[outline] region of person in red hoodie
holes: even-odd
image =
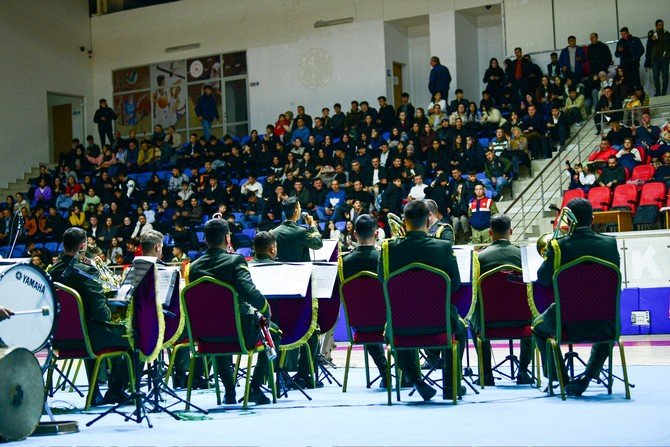
[[[588,160],[590,162],[597,168],[603,167],[607,162],[610,156],[616,156],[617,151],[611,147],[609,140],[607,138],[603,138],[600,143],[599,147],[597,148],[589,155]]]

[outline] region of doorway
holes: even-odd
[[[83,98],[78,96],[47,92],[47,99],[49,122],[49,131],[50,163],[58,162],[61,155],[69,152],[74,138],[78,138],[83,143],[85,139],[84,137]]]
[[[394,103],[397,107],[397,105],[401,104],[401,97],[403,90],[403,76],[402,74],[403,64],[397,62],[393,62],[393,85]]]

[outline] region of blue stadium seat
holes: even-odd
[[[382,136],[382,138],[386,141],[388,140],[390,136],[390,132],[388,131],[384,132],[383,132],[381,136]]]
[[[200,231],[196,231],[196,235],[200,243],[204,243],[205,241],[205,237],[204,232]]]
[[[246,234],[242,233],[237,233],[232,236],[232,242],[234,246],[238,248],[245,247],[251,247],[253,246],[253,242],[251,238]]]
[[[166,246],[172,245],[172,238],[171,234],[167,233],[169,234],[165,234],[163,240],[163,245]]]
[[[237,212],[233,212],[235,213],[230,213],[235,217],[235,221],[237,222],[241,221],[244,215],[243,213]]]
[[[250,139],[250,136],[246,135],[246,136],[241,137],[239,141],[239,144],[242,146],[247,143]]]
[[[248,229],[243,229],[242,232],[243,233],[250,237],[252,239],[254,238],[256,234],[256,230],[253,228],[246,228]]]
[[[267,176],[259,176],[258,178],[257,176],[257,181],[262,184],[264,185],[265,182],[267,178]]]
[[[249,247],[241,247],[236,250],[236,253],[240,254],[246,258],[251,257],[252,255],[252,249]]]
[[[44,244],[45,248],[52,252],[52,253],[56,253],[58,250],[58,243],[56,242],[49,242]]]
[[[479,138],[479,143],[481,144],[483,148],[487,148],[489,144],[489,139],[487,138]]]
[[[319,222],[319,224],[318,224],[321,231],[325,231],[325,227],[326,223],[324,222]]]
[[[337,230],[342,231],[344,231],[346,226],[346,222],[344,221],[338,221],[340,222],[335,222],[335,226]]]
[[[192,261],[197,259],[198,258],[200,254],[198,251],[194,250],[189,250],[187,253],[187,255]]]

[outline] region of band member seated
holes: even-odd
[[[209,276],[229,284],[236,290],[240,303],[239,307],[245,340],[248,349],[254,348],[259,339],[259,331],[258,320],[254,313],[260,312],[266,319],[270,320],[271,314],[270,307],[264,296],[257,290],[252,281],[247,263],[242,255],[227,253],[226,249],[230,242],[230,233],[228,224],[224,219],[216,218],[208,221],[205,226],[204,233],[208,248],[202,256],[191,264],[189,276],[191,283],[204,276]],[[269,372],[269,361],[267,355],[263,354],[258,356],[251,381],[250,400],[259,405],[271,403],[270,399],[264,394],[261,388]],[[225,388],[225,403],[233,403],[235,399],[235,384],[230,356],[217,356],[216,359],[219,373]],[[279,346],[279,332],[271,332],[275,346]]]
[[[322,248],[323,244],[322,238],[317,227],[317,223],[310,215],[306,215],[304,219],[309,229],[298,226],[297,222],[301,217],[301,207],[297,197],[290,197],[282,202],[282,210],[287,219],[282,224],[270,231],[276,237],[277,253],[277,260],[281,262],[307,262],[311,261],[309,250]],[[312,388],[306,347],[302,346],[299,350],[299,357],[295,382],[303,388]],[[314,365],[316,362],[319,333],[318,328],[307,342],[311,350]],[[323,386],[322,382],[316,381],[316,387],[319,388]],[[291,355],[286,357],[290,363]]]
[[[538,282],[542,285],[547,286],[551,285],[554,272],[557,268],[583,256],[592,256],[611,263],[620,268],[620,257],[614,237],[597,234],[592,230],[593,214],[592,206],[588,200],[583,198],[577,198],[570,201],[567,205],[574,215],[577,222],[573,233],[557,240],[559,251],[557,255],[552,243],[547,246],[546,258],[538,271]],[[580,396],[587,388],[591,380],[597,378],[609,354],[609,345],[606,341],[592,344],[590,356],[583,376],[567,384],[566,391],[568,395]],[[536,339],[536,343],[542,356],[544,374],[547,375],[546,366],[546,339],[555,333],[556,317],[555,304],[551,304],[547,310],[533,321],[533,333]],[[568,377],[565,365],[562,363],[563,377]],[[555,256],[560,256],[560,265],[555,265]],[[585,328],[587,335],[590,328]],[[614,322],[603,322],[609,325]]]
[[[255,236],[253,241],[254,257],[251,263],[274,263],[277,255],[277,248],[276,237],[271,233],[267,231],[260,231]]]
[[[63,238],[63,253],[49,272],[53,279],[77,291],[82,299],[86,324],[93,351],[98,351],[108,348],[129,348],[125,325],[112,323],[112,313],[109,307],[100,282],[92,278],[99,278],[99,273],[96,268],[80,261],[87,248],[87,238],[85,230],[77,227],[72,227],[65,231]],[[103,399],[99,391],[92,401],[92,406],[120,403],[126,400],[127,396],[124,391],[128,384],[129,378],[124,358],[117,357],[112,360],[112,369],[108,382],[108,389]],[[89,384],[98,379],[91,377],[94,366],[94,360],[86,360],[85,365],[88,376]]]
[[[479,262],[481,275],[503,265],[511,265],[521,268],[521,251],[518,246],[511,244],[509,239],[512,233],[510,218],[504,214],[498,214],[491,217],[489,233],[493,243],[477,254]],[[520,364],[517,379],[517,384],[529,384],[533,382],[528,370],[532,357],[532,345],[531,338],[520,339]],[[491,367],[491,345],[489,340],[482,343],[483,369],[485,387],[495,385]],[[479,321],[479,307],[476,307],[472,322],[478,332]],[[504,296],[488,298],[504,300]]]
[[[343,281],[362,271],[376,272],[379,259],[379,252],[375,246],[377,235],[377,220],[369,214],[363,214],[356,219],[355,223],[354,236],[358,241],[359,245],[350,252],[341,257],[341,265]],[[384,349],[382,344],[376,345],[367,345],[367,351],[377,367],[380,375],[381,375],[380,388],[386,388],[386,360],[384,354]]]
[[[452,293],[460,288],[461,284],[457,261],[449,242],[428,236],[428,224],[429,210],[426,204],[420,200],[412,200],[405,206],[403,219],[406,230],[406,238],[385,241],[388,252],[389,271],[393,272],[413,262],[419,262],[440,269],[448,275],[451,281],[451,289]],[[415,388],[424,400],[429,400],[435,395],[436,390],[423,381],[417,368],[417,353],[407,350],[398,351],[397,361],[404,374],[408,376]],[[459,345],[459,355],[461,359],[466,343],[466,333],[465,326],[459,315],[456,307],[451,305],[450,322],[452,334],[457,338]],[[451,355],[446,360],[446,383],[452,384],[452,372]],[[377,268],[379,281],[384,281],[384,270],[381,256]],[[461,386],[459,381],[459,395],[465,394],[465,387]],[[447,385],[447,395],[452,394],[453,390]]]

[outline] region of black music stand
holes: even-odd
[[[142,344],[139,320],[140,315],[147,313],[141,306],[156,307],[156,289],[155,264],[145,260],[135,260],[123,284],[128,286],[127,295],[134,298],[129,302],[132,307],[132,330],[133,344],[132,357],[135,386],[133,391],[127,399],[104,412],[85,425],[89,427],[99,420],[113,413],[124,416],[124,422],[131,421],[141,424],[146,419],[149,428],[154,428],[148,416],[149,413],[165,412],[175,419],[180,420],[178,415],[160,404],[163,399],[159,393],[163,392],[178,399],[178,403],[186,402],[162,381],[156,360],[151,362],[148,369],[148,381],[149,393],[144,393],[141,389],[142,364],[140,357]],[[120,408],[132,403],[136,409],[131,412],[122,412]],[[193,406],[199,411],[207,414],[206,410]],[[149,411],[147,404],[152,407]],[[162,340],[156,341],[162,344]]]

